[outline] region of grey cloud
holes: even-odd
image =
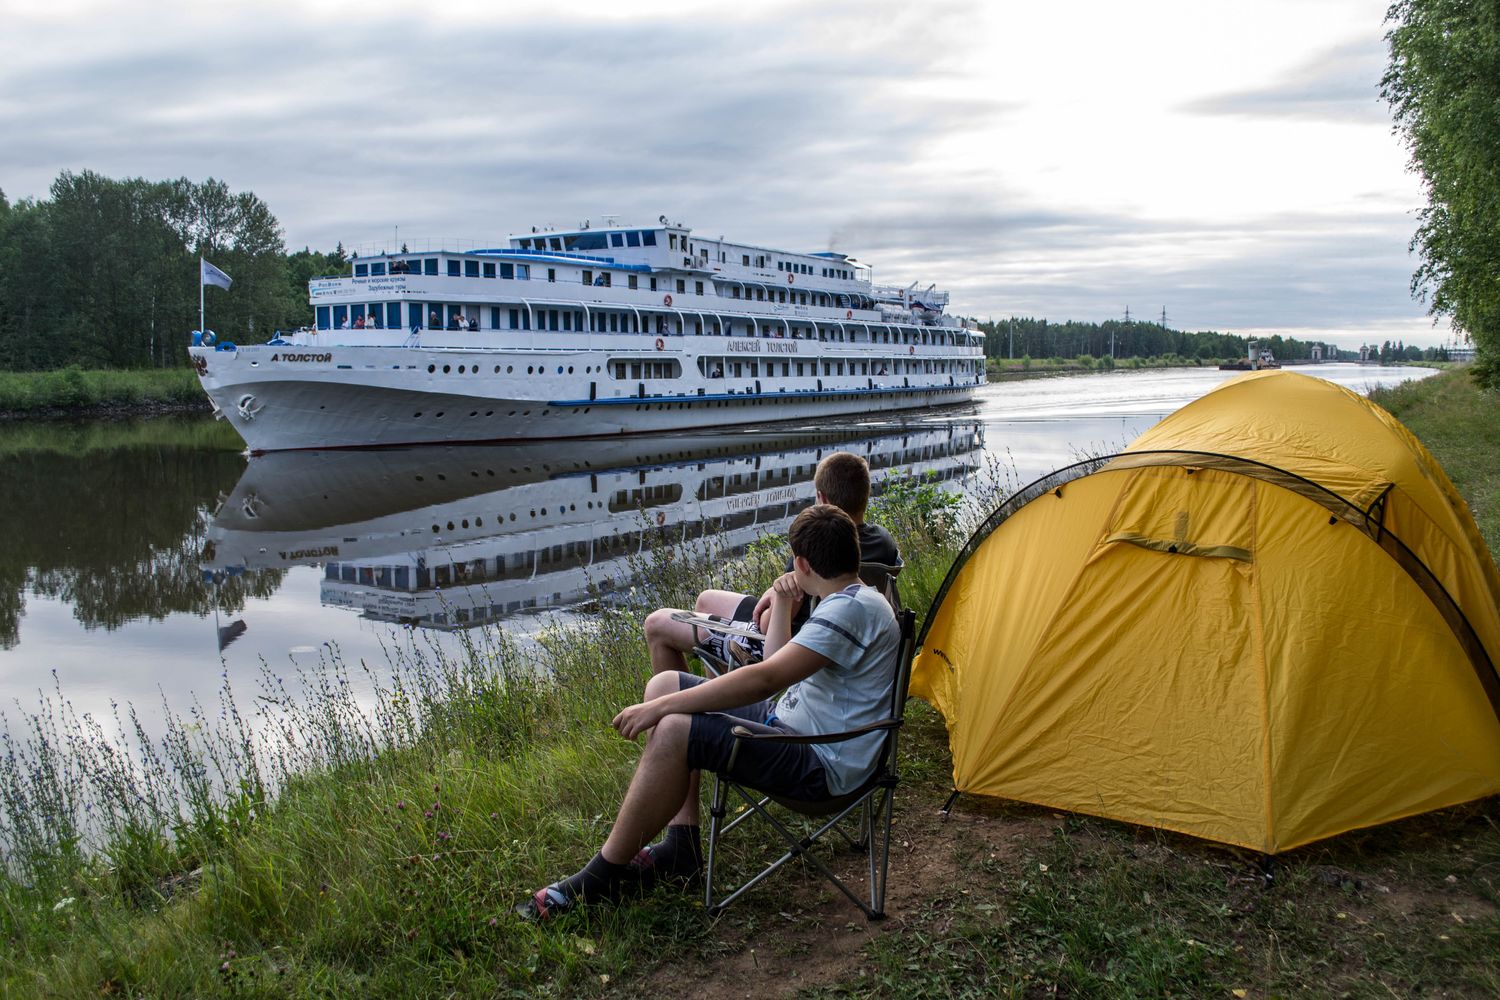
[[[1285,80],[1263,88],[1224,94],[1184,104],[1179,109],[1192,114],[1286,119],[1290,118],[1346,123],[1389,123],[1389,114],[1379,95],[1379,82],[1384,71],[1385,51],[1382,44],[1363,39],[1333,48],[1289,74]]]

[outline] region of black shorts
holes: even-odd
[[[699,713],[692,715],[687,751],[687,762],[690,768],[724,773],[733,780],[762,791],[800,800],[820,800],[830,797],[822,760],[810,745],[758,741],[736,741],[731,732],[733,726],[742,726],[755,732],[790,733],[788,728],[777,723],[772,714],[772,701],[763,701],[722,712]],[[707,679],[679,671],[679,690],[705,683]],[[739,746],[732,769],[727,766],[737,742]]]

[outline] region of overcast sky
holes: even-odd
[[[44,196],[59,171],[91,169],[112,176],[219,178],[268,202],[293,248],[380,243],[460,239],[491,243],[540,223],[570,226],[607,215],[646,222],[663,213],[704,233],[799,250],[842,249],[875,266],[877,281],[936,283],[953,291],[952,311],[983,318],[1016,314],[1061,319],[1166,318],[1172,327],[1305,336],[1351,345],[1390,338],[1430,345],[1452,336],[1409,297],[1410,240],[1424,196],[1377,92],[1385,60],[1385,0],[1068,0],[1012,2],[493,2],[144,2],[140,0],[6,0],[0,37],[0,187],[11,200]]]

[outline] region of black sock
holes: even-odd
[[[569,899],[589,903],[616,899],[619,894],[620,880],[629,866],[608,862],[600,852],[594,856],[582,870],[554,884],[555,888]]]
[[[648,848],[653,858],[653,868],[660,874],[694,875],[702,868],[702,853],[699,825],[668,825],[664,838]]]

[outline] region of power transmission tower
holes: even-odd
[[[1128,325],[1131,321],[1130,310],[1128,304],[1125,310],[1124,321]]]
[[[1167,324],[1167,315],[1164,304],[1161,313],[1161,318],[1160,322],[1162,329],[1166,330]]]

